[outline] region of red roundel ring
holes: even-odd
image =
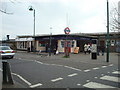
[[[70,30],[67,26],[64,30],[65,34],[69,34],[70,32]]]

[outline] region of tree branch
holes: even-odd
[[[0,12],[7,14],[11,14],[12,15],[14,13],[9,13],[3,10],[0,10]]]

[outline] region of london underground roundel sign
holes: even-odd
[[[67,26],[64,30],[65,34],[69,34],[70,32],[70,30]]]

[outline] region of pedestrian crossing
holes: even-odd
[[[120,71],[114,71],[116,72],[111,72],[114,74],[120,74]]]
[[[104,76],[99,79],[106,80],[116,82],[120,83],[120,78],[118,77],[108,76]]]
[[[90,82],[82,86],[89,88],[115,88],[117,87],[113,87],[108,85],[101,84],[96,82]]]
[[[120,77],[118,77],[112,76],[112,75],[117,74],[119,75],[120,73],[119,71],[116,71],[112,72],[112,74],[110,75],[101,76],[99,79],[101,81],[105,81],[103,80],[107,81],[107,83],[103,84],[105,83],[100,83],[98,80],[89,82],[83,85],[83,87],[90,88],[120,88]],[[109,82],[111,82],[115,84],[116,84],[118,85],[114,85],[112,86]]]

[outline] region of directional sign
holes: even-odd
[[[70,32],[70,30],[67,26],[64,30],[65,34],[69,34]]]

